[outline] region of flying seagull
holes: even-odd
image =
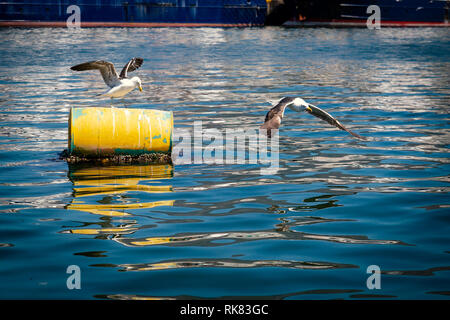
[[[272,137],[272,130],[276,130],[280,127],[281,123],[286,107],[298,112],[305,111],[317,117],[342,130],[346,131],[355,137],[361,139],[366,139],[361,136],[353,132],[348,129],[337,120],[328,113],[321,109],[313,105],[306,102],[302,99],[297,97],[285,97],[280,100],[274,107],[270,109],[266,115],[264,124],[259,128],[266,129],[268,137]]]
[[[128,72],[131,72],[139,68],[143,62],[143,58],[135,57],[130,60],[123,68],[120,75],[116,72],[114,65],[110,62],[101,60],[87,62],[73,66],[71,70],[77,71],[94,70],[99,70],[102,76],[104,81],[111,89],[99,95],[114,98],[119,98],[124,96],[137,87],[142,91],[141,81],[139,77],[128,78]]]

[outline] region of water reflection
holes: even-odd
[[[106,237],[127,247],[136,247],[162,245],[173,246],[200,246],[207,247],[222,246],[251,241],[272,239],[295,240],[311,240],[350,244],[409,245],[401,240],[392,240],[370,239],[364,235],[343,235],[315,234],[297,231],[296,227],[326,223],[355,221],[350,219],[334,219],[317,216],[284,216],[288,213],[303,212],[312,212],[340,206],[334,198],[336,194],[324,194],[320,196],[304,198],[303,202],[307,205],[290,206],[286,205],[286,209],[268,199],[267,203],[271,204],[267,211],[283,215],[277,219],[273,229],[242,231],[237,231],[189,233],[181,233],[165,236],[133,238],[129,236],[142,229],[155,228],[161,223],[174,223],[201,222],[201,220],[190,219],[183,213],[184,218],[178,220],[159,218],[154,218],[149,214],[149,210],[158,207],[169,207],[174,205],[175,200],[163,200],[144,202],[140,200],[144,194],[156,195],[175,192],[172,185],[161,184],[166,180],[173,178],[173,167],[169,165],[133,165],[100,167],[83,165],[69,165],[69,177],[73,185],[73,197],[71,203],[67,205],[65,209],[80,211],[101,216],[100,222],[81,222],[81,226],[63,230],[62,233],[68,233]],[[233,214],[233,210],[229,210],[236,201],[225,201],[221,206],[216,201],[215,205],[197,203],[179,202],[179,206],[186,208],[195,208],[195,212],[189,212],[190,216],[198,216],[217,215],[214,211],[226,209],[225,215]],[[156,224],[145,224],[139,219],[140,215],[152,219]],[[354,194],[344,188],[338,188],[337,194]],[[246,203],[256,201],[262,203],[261,199],[247,199]],[[132,197],[130,193],[136,193],[139,197]],[[236,213],[243,213],[247,212],[238,209]],[[175,214],[163,210],[164,214]],[[270,262],[261,261],[264,266]],[[187,191],[181,188],[178,192]],[[114,218],[122,218],[115,222]],[[243,203],[240,198],[237,203]],[[211,189],[210,185],[204,189]]]
[[[178,246],[200,246],[207,247],[222,246],[252,241],[273,239],[271,240],[311,240],[328,241],[337,243],[354,244],[396,245],[410,245],[402,241],[396,240],[386,240],[370,239],[366,236],[362,235],[333,235],[313,234],[296,231],[289,228],[296,226],[330,222],[349,221],[344,219],[328,219],[317,217],[302,217],[289,222],[283,219],[281,223],[276,225],[275,229],[266,230],[230,232],[184,233],[161,237],[129,238],[118,237],[113,240],[130,247],[151,246],[157,245]]]
[[[168,261],[164,261],[153,263],[129,264],[112,265],[94,264],[91,266],[102,267],[115,267],[120,269],[117,271],[147,271],[173,269],[192,268],[250,268],[273,267],[277,267],[297,269],[314,270],[339,269],[344,268],[358,268],[358,266],[350,264],[344,264],[328,262],[302,261],[274,260],[253,260],[225,259],[183,259],[185,260]]]
[[[250,300],[281,300],[289,298],[300,298],[303,296],[307,296],[324,295],[325,299],[329,295],[342,295],[343,299],[349,294],[360,292],[363,290],[353,289],[318,289],[316,290],[307,290],[282,294],[270,295],[266,296],[260,295],[244,296],[230,296],[208,297],[181,295],[169,297],[165,296],[151,296],[127,294],[118,294],[96,295],[95,298],[118,300],[201,300],[205,299],[210,300],[243,300],[241,299]]]
[[[435,272],[444,271],[450,271],[450,266],[444,266],[440,267],[435,267],[423,270],[384,270],[380,272],[383,274],[394,276],[400,275],[401,276],[434,276]]]
[[[87,196],[94,196],[106,194],[118,194],[125,193],[129,191],[135,191],[152,193],[165,192],[172,192],[172,187],[165,185],[150,185],[144,184],[148,181],[164,179],[170,179],[173,175],[173,167],[170,165],[151,165],[129,166],[115,166],[89,167],[83,166],[76,168],[72,164],[69,168],[69,177],[74,185],[74,197],[79,198]]]
[[[86,212],[104,217],[131,217],[135,214],[133,210],[153,208],[163,206],[173,206],[175,200],[163,200],[148,202],[142,202],[135,198],[130,197],[130,193],[146,193],[150,194],[169,193],[173,192],[171,185],[162,184],[165,180],[173,178],[173,166],[168,164],[164,165],[138,165],[104,166],[75,165],[69,164],[69,178],[73,185],[73,197],[71,203],[67,205],[66,209]],[[125,225],[121,219],[121,225],[112,227],[113,223],[110,219],[108,224],[102,224],[102,228],[75,228],[62,231],[71,233],[97,235],[102,234],[112,234],[116,236],[135,232],[138,228],[137,220],[130,220]]]

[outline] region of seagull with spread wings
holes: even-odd
[[[119,76],[114,66],[111,62],[100,60],[87,62],[73,66],[69,69],[76,71],[99,70],[106,85],[110,87],[110,89],[104,93],[99,95],[114,98],[119,98],[124,96],[137,87],[141,92],[142,90],[141,81],[139,77],[128,78],[128,72],[131,72],[139,68],[143,62],[143,58],[135,57],[130,60],[123,68]]]
[[[266,129],[268,137],[272,137],[272,130],[276,130],[280,127],[286,106],[292,110],[299,112],[305,111],[312,115],[317,117],[340,129],[345,131],[349,133],[355,137],[361,139],[366,139],[361,136],[349,130],[336,119],[329,114],[325,111],[313,105],[306,102],[302,99],[298,97],[285,97],[280,100],[274,107],[270,109],[266,115],[264,124],[259,128]]]

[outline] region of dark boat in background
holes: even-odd
[[[284,0],[282,5],[286,6],[287,11],[295,11],[295,15],[288,18],[284,25],[289,26],[305,26],[366,27],[367,20],[372,14],[367,12],[369,6],[375,5],[379,7],[380,11],[380,27],[416,27],[420,26],[431,27],[442,27],[449,26],[450,0],[343,0],[309,0],[305,1],[299,0]]]
[[[76,7],[79,13],[80,27],[149,27],[180,26],[241,27],[271,25],[298,26],[366,27],[368,18],[372,15],[367,10],[369,6],[377,6],[380,11],[380,27],[401,26],[449,26],[450,0],[0,0],[0,26],[53,27],[63,27],[68,26],[67,22],[73,22],[71,8]]]
[[[1,0],[0,5],[0,26],[53,27],[65,27],[68,20],[75,11],[72,11],[74,4],[79,13],[80,27],[147,27],[170,26],[213,26],[221,27],[260,26],[264,25],[267,8],[266,0],[5,0]]]

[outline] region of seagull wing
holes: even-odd
[[[337,120],[328,113],[325,111],[313,105],[309,104],[308,107],[305,107],[305,110],[312,115],[317,117],[342,130],[343,130],[360,139],[365,139],[365,138],[355,133],[348,129]]]
[[[271,110],[267,113],[264,124],[259,128],[264,129],[277,129],[280,127],[282,118],[280,115],[279,111],[273,110]]]
[[[292,101],[292,98],[285,98],[281,100],[278,103],[268,111],[265,117],[264,124],[259,128],[262,129],[266,129],[267,131],[268,136],[271,137],[272,135],[272,130],[275,130],[279,128],[283,117],[286,106]]]
[[[123,68],[120,74],[120,79],[127,78],[127,73],[130,72],[131,72],[137,69],[141,66],[143,62],[143,58],[135,57],[136,58],[132,58]]]
[[[273,107],[268,111],[265,118],[265,122],[267,122],[271,120],[275,117],[278,117],[283,118],[285,109],[286,107],[289,103],[291,98],[285,98],[280,101]]]
[[[98,61],[93,61],[87,62],[71,67],[71,70],[77,71],[94,70],[99,70],[102,76],[105,83],[111,88],[116,86],[119,82],[119,77],[115,69],[114,65],[110,62],[105,61],[101,60],[96,60]]]

